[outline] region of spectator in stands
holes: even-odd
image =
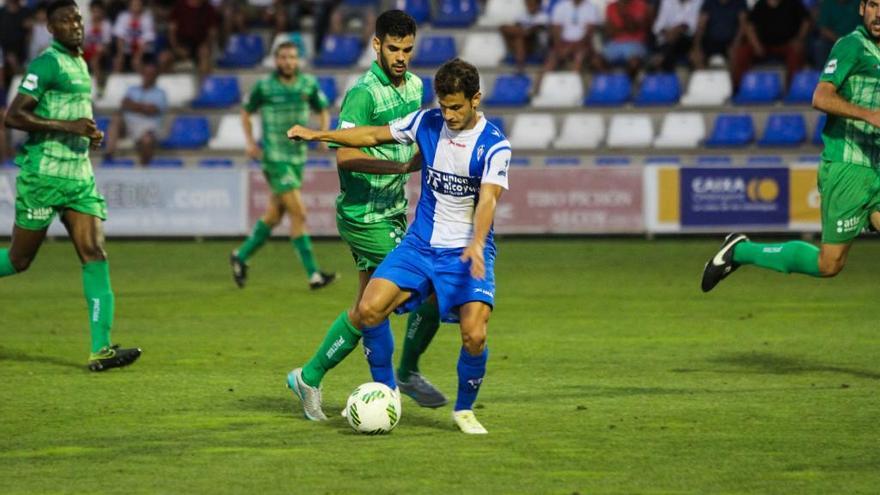
[[[810,28],[810,17],[801,0],[759,0],[747,17],[747,21],[744,27],[744,41],[736,48],[732,68],[733,85],[738,88],[743,76],[756,61],[763,61],[771,57],[777,57],[783,59],[786,66],[786,83],[790,82],[793,75],[804,66],[805,40]]]
[[[28,54],[27,61],[33,60],[47,48],[50,46],[53,40],[52,36],[48,29],[47,6],[45,3],[40,3],[36,7],[32,21],[31,33],[28,46]]]
[[[169,16],[169,41],[171,52],[164,55],[163,65],[169,70],[174,61],[189,60],[195,64],[201,81],[213,70],[213,51],[217,40],[218,16],[213,6],[207,0],[177,0]]]
[[[680,60],[685,59],[690,54],[703,0],[661,0],[659,11],[653,29],[657,42],[657,49],[651,60],[651,69],[659,69],[667,72],[673,71]]]
[[[337,0],[333,0],[329,1],[325,0],[323,6],[330,9],[329,16],[329,32],[335,34],[340,34],[346,31],[346,26],[353,20],[359,20],[361,27],[361,36],[365,43],[372,39],[379,1],[375,0],[347,0],[341,3]],[[327,11],[322,14],[327,15]]]
[[[4,58],[2,48],[0,48],[0,163],[4,162],[9,157],[8,148],[8,137],[6,132],[4,123],[5,117],[5,103],[8,92],[7,87],[4,66]]]
[[[104,4],[102,0],[92,0],[89,6],[90,16],[84,27],[85,31],[85,39],[83,45],[83,56],[88,65],[94,79],[100,88],[104,86],[105,80],[104,69],[108,67],[110,62],[110,54],[112,39],[112,26],[107,18]]]
[[[120,111],[113,116],[108,132],[106,154],[106,159],[111,159],[116,150],[119,138],[125,136],[133,140],[139,159],[140,164],[146,165],[152,160],[162,125],[163,118],[167,110],[167,99],[165,91],[156,85],[159,70],[155,62],[150,58],[145,58],[141,65],[141,71],[142,81],[140,85],[133,86],[128,89],[122,102]]]
[[[835,42],[841,37],[850,33],[858,27],[862,22],[858,6],[862,0],[822,0],[819,6],[819,12],[817,24],[818,30],[818,37],[813,44],[813,64],[818,67],[823,67]]]
[[[618,0],[608,4],[606,8],[605,21],[605,41],[601,55],[596,57],[594,63],[600,70],[606,70],[608,65],[625,65],[631,78],[635,77],[641,68],[644,60],[647,56],[652,24],[654,17],[654,6],[646,0]]]
[[[550,20],[551,48],[545,64],[538,76],[532,89],[533,94],[539,89],[544,73],[569,65],[571,69],[578,72],[582,69],[584,62],[592,59],[592,35],[599,22],[600,17],[597,9],[594,4],[586,0],[559,0],[552,9]]]
[[[23,5],[22,0],[6,0],[4,6],[0,8],[0,47],[5,55],[6,78],[10,79],[13,74],[20,73],[27,55],[27,41],[30,33],[31,23],[28,10]]]
[[[526,8],[526,13],[511,24],[501,25],[500,31],[505,40],[508,52],[512,55],[518,72],[524,73],[526,61],[529,56],[542,52],[543,45],[541,38],[545,35],[549,21],[549,17],[542,7],[540,0],[525,0]]]
[[[128,9],[120,13],[116,19],[113,30],[113,34],[116,39],[116,47],[113,65],[114,72],[132,71],[140,71],[143,58],[154,55],[154,44],[156,37],[153,15],[149,10],[145,9],[143,0],[129,0]]]
[[[704,0],[701,10],[694,39],[693,48],[690,54],[690,59],[693,66],[699,69],[705,68],[712,57],[720,56],[728,60],[731,58],[730,52],[736,43],[742,28],[745,24],[748,11],[746,0]]]

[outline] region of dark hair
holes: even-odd
[[[297,44],[292,41],[284,41],[276,46],[275,50],[274,50],[273,54],[277,56],[283,49],[293,48],[297,50],[297,53],[299,53],[299,48]]]
[[[51,19],[55,11],[59,9],[72,6],[74,7],[78,7],[77,3],[73,0],[54,0],[48,4],[46,14],[47,12],[47,18]]]
[[[384,11],[376,20],[375,29],[375,35],[380,41],[384,41],[385,37],[389,36],[401,38],[411,35],[415,36],[417,28],[415,20],[408,14],[400,10],[395,10]]]
[[[460,92],[464,94],[465,98],[470,99],[480,90],[480,81],[479,74],[476,68],[471,64],[458,58],[455,58],[443,64],[438,70],[434,79],[434,89],[438,96],[449,96]]]

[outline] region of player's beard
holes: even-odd
[[[388,77],[394,82],[398,82],[402,81],[405,77],[407,70],[407,66],[403,66],[404,70],[398,77],[393,70],[392,65],[389,65],[384,57],[380,57],[380,63],[381,67]]]

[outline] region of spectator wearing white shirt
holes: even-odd
[[[526,8],[526,13],[517,19],[515,23],[502,25],[500,31],[506,42],[508,53],[512,54],[518,71],[522,74],[525,70],[526,59],[532,54],[541,52],[544,44],[541,39],[544,35],[549,23],[549,15],[542,9],[541,0],[525,0]]]
[[[684,59],[690,54],[703,0],[662,0],[657,18],[654,24],[653,31],[657,40],[657,52],[653,57],[651,65],[653,69],[661,69],[665,71],[672,71],[680,59]]]
[[[533,92],[539,88],[544,73],[569,65],[572,70],[580,72],[585,60],[592,59],[592,35],[600,21],[601,17],[595,5],[587,0],[560,0],[553,8],[550,18],[551,47],[547,60],[533,87]]]
[[[144,0],[130,0],[128,9],[120,13],[116,19],[113,30],[113,34],[116,39],[116,51],[113,66],[114,72],[131,71],[140,71],[141,66],[144,55],[153,54],[156,35],[152,13],[144,7]]]

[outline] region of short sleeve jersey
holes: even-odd
[[[93,117],[91,97],[91,80],[85,61],[79,53],[72,53],[58,42],[54,43],[30,63],[18,89],[19,93],[33,97],[38,103],[33,113],[44,119],[67,121]],[[89,156],[89,138],[65,132],[31,132],[16,161],[23,169],[41,175],[86,181],[94,176]]]
[[[855,105],[874,110],[880,109],[880,49],[871,39],[864,28],[860,26],[850,34],[838,40],[832,50],[821,74],[820,81],[833,84],[842,98]],[[822,135],[825,147],[822,153],[823,161],[839,162],[869,167],[880,168],[880,130],[861,120],[850,119],[829,114]]]
[[[434,248],[463,248],[473,239],[474,213],[482,184],[491,183],[508,190],[508,173],[512,154],[510,143],[500,129],[481,116],[474,129],[459,131],[448,130],[439,108],[427,111],[418,111],[391,125],[392,136],[400,143],[417,143],[423,155],[421,193],[414,220],[407,234]],[[494,236],[491,230],[486,243],[494,246]]]
[[[300,141],[296,142],[289,140],[286,135],[288,129],[294,125],[308,126],[310,111],[321,111],[328,107],[328,100],[321,90],[315,77],[308,74],[299,73],[293,84],[285,84],[274,74],[257,82],[251,91],[243,105],[244,109],[250,113],[260,112],[261,118],[264,162],[287,162],[296,165],[304,164],[307,157],[307,144]]]
[[[386,126],[403,118],[421,107],[423,86],[420,77],[407,72],[403,84],[398,87],[393,84],[377,62],[373,62],[371,69],[358,79],[357,83],[347,92],[343,101],[339,118],[339,128],[348,128],[358,126]],[[404,189],[408,175],[385,175],[369,174],[339,170],[340,194],[337,199],[337,215],[348,221],[369,224],[381,222],[406,213],[407,204]],[[377,158],[402,162],[410,161],[415,152],[415,147],[408,144],[387,144],[361,150]]]

